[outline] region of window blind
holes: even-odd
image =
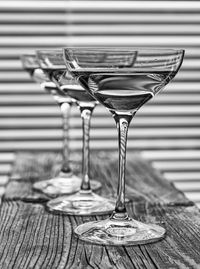
[[[61,151],[62,143],[61,116],[58,105],[54,101],[52,97],[40,89],[39,85],[31,81],[29,76],[22,68],[19,58],[20,54],[33,52],[37,49],[70,46],[111,46],[122,45],[140,47],[146,46],[157,47],[175,47],[187,49],[183,65],[175,79],[157,96],[140,110],[132,121],[129,133],[128,151],[138,150],[166,175],[168,179],[173,181],[191,197],[195,197],[195,201],[200,202],[199,186],[200,174],[200,52],[200,1],[110,1],[106,0],[98,1],[77,1],[73,0],[55,1],[48,0],[22,1],[8,1],[0,1],[0,152],[0,174],[4,180],[9,171],[14,151]],[[117,134],[115,124],[109,113],[99,105],[95,110],[92,120],[91,139],[91,149],[117,150]],[[70,147],[74,150],[81,150],[81,122],[78,108],[73,108],[70,124]]]

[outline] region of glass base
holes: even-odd
[[[47,207],[49,211],[54,212],[63,213],[69,215],[97,215],[106,214],[114,211],[115,206],[115,202],[114,200],[110,200],[93,193],[94,192],[82,192],[84,191],[68,196],[62,196],[55,199],[53,199],[47,203]]]
[[[66,194],[71,194],[76,192],[80,190],[81,182],[82,184],[82,179],[79,177],[71,173],[66,174],[62,172],[57,177],[46,180],[41,181],[33,183],[33,188],[36,190],[40,191],[50,196],[56,196]],[[94,191],[100,189],[102,185],[101,184],[100,182],[93,180],[90,181],[91,189],[94,190]]]
[[[138,245],[150,243],[155,242],[161,239],[165,236],[165,229],[155,224],[145,224],[135,220],[131,219],[124,220],[106,219],[107,220],[89,222],[79,225],[74,231],[75,235],[80,239],[87,242],[95,244],[106,245]]]

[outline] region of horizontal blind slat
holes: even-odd
[[[120,11],[125,9],[137,11],[138,10],[148,10],[149,13],[152,10],[157,10],[184,11],[188,12],[189,11],[195,11],[200,10],[200,3],[197,1],[138,1],[118,1],[120,2],[112,1],[55,1],[57,2],[51,1],[39,1],[39,6],[37,1],[30,1],[32,0],[27,1],[23,1],[18,1],[16,5],[16,1],[6,1],[0,2],[0,6],[1,10],[16,10],[25,9],[46,10],[61,10],[65,9],[82,10],[91,10],[96,9],[109,10],[107,9],[116,10],[120,10]]]

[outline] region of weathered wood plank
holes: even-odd
[[[183,193],[174,188],[173,184],[164,179],[162,175],[157,170],[153,169],[151,165],[145,161],[137,154],[133,155],[131,154],[127,156],[126,190],[127,196],[130,200],[137,202],[145,202],[167,204],[181,204],[190,205],[193,203],[186,199]],[[55,176],[59,170],[61,159],[60,155],[50,154],[44,154],[40,155],[36,154],[31,155],[29,154],[24,154],[17,157],[12,176],[3,199],[20,199],[26,201],[45,201],[50,198],[43,194],[32,190],[32,183],[36,181]],[[103,186],[100,194],[107,196],[116,196],[117,184],[118,162],[117,153],[111,154],[101,152],[92,155],[91,160],[91,178],[101,181]],[[72,155],[72,166],[75,173],[79,174],[81,170],[80,160],[81,156],[77,153]]]
[[[142,268],[147,269],[190,268],[200,269],[200,258],[198,249],[200,244],[199,234],[200,230],[200,214],[198,209],[192,205],[182,193],[176,190],[172,184],[163,178],[159,172],[152,168],[150,164],[142,159],[139,154],[127,156],[127,195],[131,200],[127,205],[130,216],[147,223],[158,223],[166,228],[167,232],[166,238],[156,243],[131,247],[113,247],[87,244],[77,239],[73,234],[73,229],[78,225],[90,220],[103,219],[109,216],[98,216],[76,217],[59,214],[53,214],[46,211],[44,202],[51,198],[34,191],[31,187],[33,182],[55,175],[59,169],[61,160],[60,155],[47,154],[22,154],[17,157],[10,183],[2,200],[0,212],[0,268],[37,269],[49,268],[64,269],[109,269],[113,268],[119,269]],[[100,153],[92,155],[91,176],[103,183],[102,194],[115,197],[117,180],[117,154]],[[80,173],[80,154],[72,154],[72,167],[76,173]]]
[[[88,220],[104,218],[108,216],[94,217],[69,217],[65,215],[56,215],[48,213],[45,209],[43,205],[39,204],[26,203],[22,201],[4,201],[1,206],[0,215],[0,268],[13,268],[24,269],[28,268],[41,269],[51,268],[64,269],[68,268],[73,269],[93,268],[94,269],[123,269],[138,268],[150,269],[189,268],[200,269],[200,260],[199,251],[200,239],[198,235],[200,232],[200,214],[196,207],[173,207],[156,205],[152,206],[148,204],[135,203],[129,204],[128,210],[131,215],[137,219],[147,222],[158,222],[165,226],[167,230],[167,234],[165,239],[155,243],[142,246],[126,247],[114,247],[86,244],[74,237],[72,230],[78,225]]]

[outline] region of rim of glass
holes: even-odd
[[[159,51],[164,52],[162,51],[175,52],[183,52],[181,53],[185,52],[185,49],[180,48],[176,48],[160,47],[133,47],[127,46],[111,47],[113,46],[98,47],[92,46],[94,47],[88,46],[67,46],[62,48],[64,51],[69,49],[74,50],[104,50],[113,51],[117,51],[121,50],[122,51],[150,51],[154,52]]]
[[[36,57],[36,53],[28,53],[24,54],[21,54],[20,57],[27,57],[25,56],[29,57],[31,56],[32,57]]]
[[[38,49],[34,52],[37,54],[42,53],[40,54],[45,53],[43,54],[48,53],[54,52],[59,53],[59,52],[62,53],[62,48],[56,48],[54,49]]]
[[[66,60],[65,55],[66,53],[67,55],[67,51],[71,52],[73,55],[73,51],[76,52],[86,51],[90,52],[95,51],[104,51],[113,52],[117,51],[128,52],[135,52],[139,54],[142,52],[151,53],[151,55],[155,54],[155,58],[157,56],[162,56],[162,52],[163,54],[165,52],[169,57],[171,53],[172,57],[174,54],[174,56],[178,54],[182,55],[182,57],[178,65],[177,70],[181,67],[183,60],[185,52],[185,50],[181,48],[173,48],[149,47],[140,47],[142,48],[136,47],[124,47],[126,46],[113,47],[109,46],[105,47],[78,46],[70,46],[66,47],[63,47],[63,53],[65,64],[66,64],[68,69],[71,71],[75,68],[70,67],[69,61]],[[117,71],[116,67],[82,67],[77,65],[76,70],[82,71],[91,70],[98,70],[104,72],[110,71],[111,73],[113,69],[114,70]],[[124,67],[122,70],[121,67],[118,71],[122,72],[126,72],[132,70],[138,69],[136,70],[138,70],[142,67],[128,67],[130,68]],[[143,67],[142,71],[145,71],[144,65]],[[152,68],[152,70],[156,70],[156,68]],[[149,70],[149,67],[145,69]]]
[[[35,52],[35,54],[33,53],[25,53],[27,54],[22,54],[19,56],[20,60],[24,61],[22,60],[25,59],[29,57],[31,57],[35,59],[37,59],[37,56]]]
[[[63,64],[58,64],[52,63],[46,67],[43,66],[40,68],[44,69],[55,70],[62,70],[66,69],[66,66],[63,53],[63,49],[61,48],[57,48],[53,49],[42,49],[36,50],[36,56],[41,64],[40,60],[41,62],[40,56],[46,56],[48,59],[48,56],[52,56],[50,55],[56,56],[58,54],[62,55],[63,57]],[[53,54],[54,52],[54,55]]]

